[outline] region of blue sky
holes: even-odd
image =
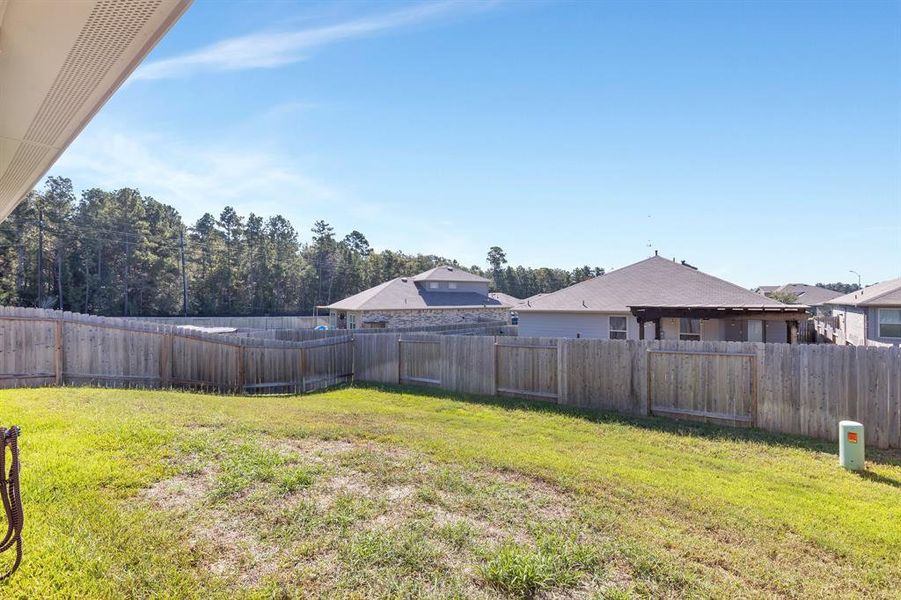
[[[901,2],[709,2],[505,2],[376,3],[196,2],[50,171],[72,177],[77,188],[132,186],[176,207],[189,222],[228,203],[243,213],[285,214],[308,241],[311,222],[326,218],[341,235],[357,228],[377,247],[448,255],[466,264],[484,264],[488,246],[501,245],[512,264],[571,267],[587,264],[619,268],[658,251],[745,286],[796,281],[857,280],[848,270],[860,271],[866,284],[901,275]]]

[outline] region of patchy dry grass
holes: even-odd
[[[896,454],[877,453],[866,477],[839,470],[829,445],[757,433],[673,424],[667,421],[606,418],[529,403],[474,402],[401,390],[347,389],[307,397],[237,398],[194,394],[64,388],[0,392],[0,415],[23,426],[24,493],[27,514],[25,566],[10,583],[0,585],[2,597],[473,597],[617,598],[622,597],[825,597],[845,592],[856,596],[893,597],[901,572],[901,467]]]

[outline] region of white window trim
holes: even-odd
[[[877,310],[877,331],[878,337],[882,338],[891,339],[901,339],[901,336],[895,336],[883,335],[882,330],[882,316],[883,312],[901,312],[901,309],[894,308],[890,308],[886,309],[881,308]]]
[[[352,313],[348,313],[347,316],[347,328],[350,329],[356,329],[356,315]]]
[[[628,339],[628,318],[622,315],[609,315],[608,318],[608,338],[612,340],[617,339]],[[613,324],[613,318],[619,319],[623,319],[624,324],[624,329],[614,329]],[[614,338],[613,335],[615,333],[623,333],[625,337],[621,338]]]

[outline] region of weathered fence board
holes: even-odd
[[[108,386],[165,387],[174,386],[217,391],[260,392],[306,391],[349,380],[353,370],[352,340],[348,335],[303,343],[253,339],[188,331],[171,325],[43,310],[0,307],[0,387],[29,386],[70,383]]]
[[[415,383],[440,386],[442,382],[442,368],[441,335],[437,334],[411,335],[401,335],[398,340],[399,350],[398,380],[402,383]]]
[[[465,393],[495,395],[496,383],[494,370],[481,368],[482,364],[491,364],[494,359],[495,345],[495,336],[445,335],[441,337],[441,375],[442,387]]]
[[[496,389],[499,394],[557,401],[559,397],[558,340],[553,338],[527,337],[518,337],[507,339],[499,338],[496,344]]]
[[[648,379],[650,412],[658,415],[684,417],[734,425],[748,425],[753,423],[757,396],[756,368],[757,352],[723,352],[705,349],[692,351],[648,349]]]
[[[354,336],[354,379],[374,383],[397,384],[399,372],[398,364],[399,356],[399,347],[398,340],[400,336],[396,334],[380,334],[382,335]]]

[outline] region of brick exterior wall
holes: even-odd
[[[388,311],[352,311],[347,314],[355,314],[357,327],[365,328],[374,327],[370,324],[366,324],[366,320],[374,318],[385,322],[384,328],[400,328],[447,324],[474,323],[488,321],[509,320],[509,308],[505,307],[480,308],[402,310]]]

